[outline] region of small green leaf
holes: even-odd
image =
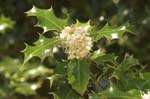
[[[21,94],[26,95],[35,95],[36,94],[36,90],[31,87],[36,84],[24,83],[18,83],[15,87],[15,91]]]
[[[76,90],[79,94],[83,95],[85,91],[86,91],[90,76],[89,65],[86,60],[73,60],[69,63],[67,72],[68,76],[68,80],[74,90]]]
[[[99,50],[94,51],[91,56],[91,59],[95,59],[103,55],[105,55],[105,52],[101,50],[103,49],[97,49]]]
[[[102,29],[94,30],[93,31],[92,35],[96,36],[95,37],[95,41],[96,41],[104,37],[105,37],[110,40],[113,39],[117,39],[122,37],[124,33],[124,32],[128,31],[126,32],[131,32],[131,33],[133,32],[129,29],[131,28],[128,22],[119,27],[113,28],[115,27],[110,27],[107,23]]]
[[[51,55],[52,53],[52,49],[53,47],[58,45],[60,41],[58,38],[47,38],[41,35],[40,35],[39,39],[35,43],[34,42],[35,46],[30,46],[26,44],[26,48],[22,51],[25,55],[24,61],[23,65],[24,64],[29,61],[32,57],[36,56],[42,58],[40,59],[44,60],[44,58]]]
[[[6,32],[4,31],[9,28],[9,29],[13,27],[14,23],[14,21],[13,21],[9,18],[2,15],[0,17],[0,32],[2,33]]]
[[[45,32],[49,30],[62,30],[64,26],[68,25],[67,24],[67,20],[65,19],[61,19],[56,17],[52,8],[50,9],[41,9],[34,6],[33,7],[33,8],[27,12],[25,12],[29,15],[27,16],[36,16],[38,20],[37,26],[43,27],[45,29],[44,32]]]

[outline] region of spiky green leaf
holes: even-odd
[[[138,60],[136,59],[132,56],[126,56],[122,62],[118,65],[116,70],[114,72],[112,76],[114,76],[119,79],[121,79],[125,76],[124,73],[130,70],[131,67],[135,65],[139,64]]]
[[[53,47],[58,45],[60,41],[58,38],[47,38],[42,35],[41,34],[39,38],[34,44],[34,46],[31,46],[26,44],[26,48],[21,52],[23,52],[25,56],[24,60],[24,64],[29,61],[32,57],[36,56],[41,58],[41,60],[44,60],[45,57],[52,55],[52,49]]]
[[[48,9],[41,9],[34,6],[33,7],[33,8],[27,12],[26,12],[28,16],[36,16],[38,20],[37,26],[43,27],[44,28],[44,32],[48,31],[49,30],[62,30],[65,25],[67,25],[67,19],[63,19],[59,18],[56,17],[52,8]]]
[[[131,27],[128,22],[124,24],[119,27],[112,27],[107,24],[101,29],[96,30],[98,29],[92,31],[92,33],[90,34],[94,35],[95,39],[95,41],[96,41],[104,37],[105,37],[110,40],[113,39],[117,39],[122,37],[124,33],[125,32],[129,32],[133,33],[130,29]]]
[[[103,54],[99,56],[92,60],[97,64],[102,64],[106,62],[110,62],[115,65],[117,64],[116,59],[118,57],[113,54]],[[100,54],[101,54],[101,53],[100,52]]]

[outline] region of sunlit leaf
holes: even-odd
[[[44,28],[44,32],[48,31],[49,30],[62,30],[64,26],[68,25],[67,24],[67,19],[63,19],[59,18],[56,17],[52,8],[50,9],[41,9],[34,6],[33,7],[33,8],[27,12],[25,12],[29,15],[27,16],[36,16],[38,20],[37,26],[43,27]]]
[[[27,83],[18,83],[15,88],[15,91],[21,94],[26,95],[35,95],[36,93],[35,88],[34,90],[33,84]]]
[[[150,72],[143,72],[145,73],[140,73],[141,78],[146,79],[144,80],[150,79]]]
[[[13,21],[9,18],[2,15],[0,17],[0,33],[4,33],[6,29],[8,29],[9,27],[9,29],[13,27],[14,23],[14,21]]]
[[[110,40],[113,39],[118,39],[122,37],[124,33],[125,32],[129,32],[134,33],[130,30],[131,26],[128,24],[130,23],[126,23],[121,26],[119,27],[114,28],[116,27],[112,27],[107,24],[101,29],[96,30],[98,29],[92,31],[94,32],[90,35],[94,35],[95,39],[95,41],[96,41],[104,37],[105,37]]]
[[[106,54],[105,53],[105,52],[101,50],[103,49],[97,49],[99,50],[94,51],[91,56],[91,59],[96,59],[96,58],[101,56]]]
[[[44,60],[44,58],[51,55],[52,53],[52,49],[55,45],[56,47],[58,43],[59,45],[60,40],[57,38],[47,38],[41,35],[40,35],[39,39],[34,43],[35,45],[34,46],[30,46],[26,44],[26,48],[21,52],[23,52],[25,56],[24,60],[24,64],[29,61],[32,57],[36,56],[42,58],[40,59]]]

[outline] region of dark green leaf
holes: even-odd
[[[56,64],[55,73],[57,74],[61,74],[63,76],[64,74],[64,77],[67,73],[66,74],[67,70],[67,62],[61,62],[57,61]]]
[[[113,54],[105,54],[100,56],[98,56],[95,60],[94,58],[94,62],[96,62],[98,64],[102,64],[106,62],[110,62],[116,65],[117,64],[116,59],[117,57]]]
[[[68,64],[68,68],[67,72],[68,76],[68,80],[74,90],[76,90],[79,94],[83,95],[85,91],[86,91],[90,76],[89,65],[87,61],[85,60],[73,60]]]
[[[113,76],[117,78],[118,79],[122,78],[126,75],[123,75],[128,71],[129,71],[132,66],[139,64],[138,60],[136,59],[132,56],[126,56],[122,62],[122,63],[117,66],[117,70],[116,68],[113,74]]]
[[[132,90],[128,92],[123,92],[112,86],[109,86],[111,87],[106,90],[99,93],[94,93],[89,96],[90,98],[88,99],[141,99],[141,96],[140,91],[134,90]]]
[[[79,99],[80,96],[68,85],[67,81],[61,80],[63,79],[57,79],[59,80],[55,82],[55,86],[56,84],[55,88],[56,87],[54,92],[55,96],[54,94],[54,99]]]
[[[117,86],[123,89],[124,90],[135,89],[139,89],[143,90],[146,89],[150,89],[150,79],[145,79],[147,80],[143,79],[139,78],[140,77],[135,78],[129,77],[130,75],[128,77],[120,78],[120,80],[118,80]]]
[[[139,64],[138,60],[136,59],[132,56],[126,56],[122,63],[120,64],[118,68],[121,70],[125,71],[131,69],[129,68],[135,65]]]

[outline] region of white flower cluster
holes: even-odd
[[[92,45],[92,39],[89,35],[87,31],[88,29],[88,27],[78,27],[72,26],[68,26],[64,28],[60,34],[60,38],[62,39],[62,45],[64,46],[65,50],[65,51],[68,55],[68,59],[72,59],[76,58],[77,59],[86,57],[89,53],[91,49]]]
[[[143,93],[145,94],[141,95],[142,99],[150,99],[150,90],[147,94]]]

